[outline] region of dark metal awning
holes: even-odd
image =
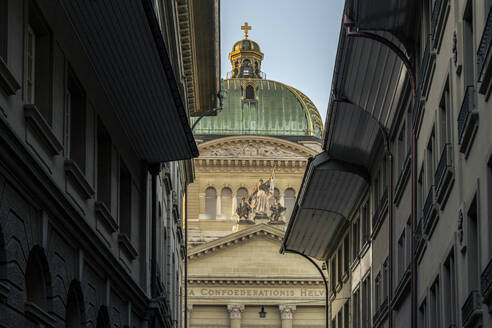
[[[313,257],[323,260],[330,251],[336,234],[344,225],[348,223],[347,219],[349,215],[350,204],[353,206],[369,183],[369,174],[364,167],[347,163],[342,161],[330,158],[326,152],[321,152],[309,163],[300,192],[283,241],[282,251],[294,250]]]
[[[391,0],[373,1],[347,0],[345,11],[346,19],[342,24],[332,84],[332,92],[325,124],[325,131],[323,148],[325,152],[317,156],[307,169],[298,198],[285,235],[281,251],[293,250],[325,261],[333,250],[340,236],[336,233],[348,223],[350,213],[370,183],[369,174],[384,138],[392,127],[394,119],[403,106],[400,102],[400,95],[407,90],[409,76],[405,64],[399,56],[406,55],[413,50],[413,16],[416,11],[415,0]]]
[[[363,30],[380,31],[385,31],[390,33],[396,37],[403,44],[407,51],[412,51],[416,42],[415,38],[418,25],[414,23],[418,7],[418,1],[414,0],[379,0],[375,1],[359,0],[348,0],[346,13],[352,18],[358,28]]]
[[[60,0],[85,50],[122,126],[139,158],[152,163],[191,158],[199,155],[191,130],[186,112],[160,30],[152,2],[148,0],[108,0],[104,1]]]

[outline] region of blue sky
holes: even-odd
[[[234,43],[243,38],[244,34],[240,27],[246,22],[253,27],[249,34],[249,39],[258,42],[265,57],[262,64],[262,69],[266,74],[267,79],[279,81],[295,87],[307,95],[314,103],[318,109],[324,121],[330,93],[332,75],[341,23],[344,0],[221,0],[221,73],[224,78],[231,69],[228,55]]]

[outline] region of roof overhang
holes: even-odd
[[[178,0],[178,7],[180,31],[181,47],[186,85],[187,99],[191,116],[199,116],[214,108],[220,107],[218,95],[220,91],[220,0]],[[214,111],[209,115],[215,115]]]
[[[408,91],[408,77],[407,65],[414,50],[414,36],[416,25],[412,23],[416,12],[416,0],[388,0],[376,1],[346,0],[345,17],[342,23],[333,77],[331,97],[328,109],[323,144],[324,153],[317,156],[308,166],[298,199],[286,232],[281,251],[295,250],[309,256],[325,260],[332,254],[340,236],[339,232],[349,221],[349,216],[371,182],[369,174],[384,138],[388,138],[388,134],[405,103],[401,101],[401,95]]]
[[[369,184],[370,177],[368,171],[363,167],[331,158],[326,152],[322,152],[312,159],[307,168],[296,204],[289,222],[283,242],[281,251],[289,252],[293,250],[323,261],[335,245],[337,233],[348,221],[350,210],[360,197]]]
[[[170,62],[151,0],[112,0],[102,1],[60,0],[91,63],[121,125],[138,157],[150,163],[155,163],[190,158],[198,156],[198,151],[190,128],[189,121]]]

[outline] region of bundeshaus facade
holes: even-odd
[[[261,67],[263,56],[260,45],[247,36],[250,27],[247,23],[242,27],[246,36],[234,44],[229,56],[232,68],[227,77],[221,81],[222,109],[213,116],[205,117],[198,122],[194,131],[200,154],[195,160],[195,179],[188,189],[188,267],[188,320],[190,327],[285,327],[324,327],[324,303],[325,291],[321,278],[315,267],[304,258],[293,255],[281,255],[278,251],[309,158],[321,151],[322,121],[316,108],[310,99],[300,91],[283,83],[266,79]]]
[[[325,262],[329,279],[329,327],[492,327],[492,209],[491,205],[492,171],[492,106],[490,98],[492,81],[492,2],[487,0],[465,1],[401,1],[387,0],[375,2],[346,0],[323,142],[323,151],[310,162],[282,243],[282,252],[296,251]]]
[[[203,108],[214,107],[218,85],[218,1],[157,1],[0,0],[0,327],[183,327],[182,262],[185,252],[182,224],[184,186],[193,180],[193,158],[199,153],[190,128],[190,114],[199,115]],[[197,49],[194,45],[200,41],[213,46]]]

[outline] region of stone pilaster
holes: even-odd
[[[279,309],[281,316],[282,328],[292,328],[293,326],[293,316],[296,310],[296,306],[294,305],[279,305]]]
[[[189,327],[183,327],[186,328],[190,327],[191,325],[191,315],[193,308],[193,304],[187,304],[186,314],[187,318],[187,325]]]
[[[240,328],[241,324],[242,312],[244,312],[244,305],[240,304],[227,304],[227,309],[229,313],[230,319],[230,327],[233,328]]]

